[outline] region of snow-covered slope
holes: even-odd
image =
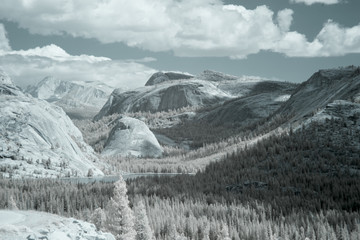
[[[137,112],[156,112],[182,108],[189,106],[204,106],[222,102],[232,98],[232,95],[218,88],[213,82],[194,79],[189,79],[187,80],[180,80],[165,82],[152,86],[147,86],[126,92],[115,90],[99,113],[94,119],[98,120],[105,116],[116,113]]]
[[[94,165],[94,161],[98,161],[91,148],[83,140],[81,133],[74,125],[70,119],[61,108],[45,101],[34,98],[24,94],[12,84],[4,84],[0,83],[0,89],[6,89],[0,93],[0,165],[2,173],[7,177],[11,176],[16,177],[26,176],[53,177],[60,175],[78,175],[82,176],[86,175],[91,168],[96,176],[104,174]]]
[[[308,80],[300,85],[295,91],[287,102],[279,109],[278,113],[290,116],[292,121],[302,121],[312,116],[313,114],[322,109],[328,104],[336,100],[345,100],[355,102],[359,100],[360,92],[360,69],[352,66],[351,67],[323,70],[317,72]]]
[[[133,118],[127,117],[122,117],[117,120],[117,123],[114,127],[110,133],[104,149],[101,155],[108,156],[114,156],[118,155],[125,156],[131,155],[135,156],[150,157],[160,157],[163,151],[156,138],[146,125],[145,123],[139,120]]]
[[[43,212],[29,211],[18,211],[0,210],[0,240],[35,240],[39,239],[60,240],[115,240],[115,238],[112,234],[99,231],[98,232],[93,224],[72,218],[67,218],[56,215]]]
[[[93,117],[101,108],[104,105],[113,89],[105,84],[97,82],[73,81],[65,81],[52,77],[47,77],[34,86],[30,86],[25,90],[33,96],[51,102],[55,103],[60,106],[72,117]]]

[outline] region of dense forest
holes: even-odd
[[[222,161],[209,164],[205,171],[197,173],[195,177],[191,178],[185,175],[168,178],[152,178],[144,180],[136,180],[131,183],[130,191],[150,195],[154,194],[164,197],[168,197],[185,194],[195,198],[202,195],[211,196],[211,199],[222,199],[229,203],[236,201],[245,202],[255,199],[271,203],[273,208],[285,214],[290,213],[295,208],[305,209],[317,212],[321,210],[332,209],[351,211],[358,211],[360,207],[360,185],[358,181],[360,170],[360,149],[358,143],[360,132],[357,128],[344,128],[344,122],[337,120],[330,120],[326,125],[315,123],[306,128],[280,136],[273,136],[258,143],[254,147],[247,149],[242,149],[229,155]]]

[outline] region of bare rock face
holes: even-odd
[[[190,79],[194,77],[194,76],[186,74],[181,73],[169,72],[156,72],[158,73],[154,73],[146,83],[145,86],[150,86],[162,83],[163,82],[174,80],[179,80]]]
[[[11,84],[0,83],[0,161],[0,166],[6,171],[2,174],[6,177],[53,177],[71,175],[85,176],[90,168],[97,175],[103,175],[102,171],[94,165],[94,161],[98,161],[92,149],[83,140],[81,133],[74,125],[70,119],[61,108],[42,100],[36,99],[28,95],[23,94],[18,88]]]
[[[104,149],[101,155],[108,156],[114,156],[118,155],[122,156],[126,156],[130,155],[138,157],[161,157],[163,151],[155,136],[149,129],[144,122],[133,118],[127,117],[122,117],[117,120],[117,123],[110,133]]]

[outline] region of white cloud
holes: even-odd
[[[290,0],[291,3],[303,3],[307,5],[311,5],[316,3],[320,3],[328,5],[335,4],[337,4],[341,2],[341,0]]]
[[[27,57],[19,55],[4,55],[0,57],[0,65],[3,70],[11,76],[15,83],[22,87],[36,83],[46,76],[51,75],[63,80],[72,81],[80,80],[89,81],[99,81],[113,87],[118,87],[126,89],[130,89],[143,86],[148,79],[148,78],[156,71],[142,64],[134,62],[118,61],[107,61],[91,63],[84,61],[65,61],[59,62],[49,58],[35,56]]]
[[[1,23],[0,25],[0,51],[3,50],[5,51],[10,50],[10,47],[8,39],[6,35],[7,35],[6,31],[3,25]]]
[[[5,38],[0,38],[0,46],[6,45],[5,48],[0,49],[0,68],[11,76],[15,83],[23,87],[29,84],[33,84],[39,81],[46,76],[51,75],[63,80],[74,81],[78,80],[95,81],[103,82],[110,86],[130,89],[143,86],[148,79],[156,70],[148,67],[140,63],[148,61],[154,61],[157,59],[149,58],[119,61],[104,57],[98,57],[87,55],[74,56],[69,54],[64,50],[58,46],[53,44],[46,46],[32,49],[16,51],[11,50],[10,46],[5,44],[8,42],[5,34]],[[0,33],[4,29],[2,24],[0,24]]]
[[[292,14],[293,14],[293,10],[289,9],[286,9],[279,11],[277,17],[278,24],[281,30],[285,32],[289,31],[293,19]]]
[[[95,38],[104,43],[123,42],[131,46],[153,51],[173,51],[176,56],[226,56],[232,58],[245,58],[260,51],[270,51],[282,53],[288,56],[312,57],[317,56],[337,56],[352,53],[358,53],[359,37],[359,25],[351,28],[342,27],[334,23],[326,23],[315,39],[309,40],[301,33],[290,31],[291,24],[293,19],[293,11],[289,9],[280,10],[276,15],[268,6],[259,6],[254,9],[247,9],[243,6],[233,5],[224,5],[221,0],[196,0],[192,1],[178,0],[96,0],[92,1],[80,0],[75,1],[69,0],[26,0],[2,0],[0,11],[0,17],[19,23],[19,26],[27,29],[31,32],[45,35],[54,34],[69,34],[76,37]],[[290,0],[294,2],[302,2],[306,4],[319,3],[330,4],[339,2],[339,0]],[[346,42],[346,46],[334,46],[338,39]],[[87,56],[72,56],[80,58],[89,57],[89,61],[96,61],[100,59]],[[328,31],[331,26],[337,31],[336,35]],[[57,61],[61,61],[63,56],[60,51]]]
[[[296,32],[290,32],[286,33],[283,39],[279,43],[275,51],[279,52],[284,53],[288,56],[309,57],[318,57],[341,56],[351,53],[360,53],[360,24],[351,28],[345,28],[340,26],[340,25],[329,20],[327,23],[325,23],[321,31],[312,42],[308,42],[305,36]]]
[[[9,55],[19,55],[25,57],[45,57],[59,62],[72,61],[83,61],[87,62],[92,63],[111,60],[110,58],[102,57],[98,57],[90,55],[84,55],[74,56],[69,54],[57,45],[52,44],[42,47],[37,47],[33,49],[23,50],[13,51],[9,51],[9,48],[7,51],[1,50],[0,51],[0,56]]]

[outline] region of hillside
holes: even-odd
[[[178,142],[190,141],[192,146],[196,148],[201,147],[205,144],[218,142],[219,140],[224,139],[241,134],[248,134],[248,131],[253,131],[256,125],[261,125],[281,107],[290,97],[293,92],[296,88],[298,84],[276,81],[254,79],[256,80],[233,80],[226,83],[223,82],[218,86],[224,89],[226,88],[234,94],[238,94],[240,96],[216,105],[198,109],[191,118],[186,118],[178,124],[167,128],[156,127],[152,130],[158,134],[164,135]]]
[[[257,82],[250,88],[250,91],[243,96],[226,102],[219,106],[217,106],[212,110],[200,112],[194,120],[195,121],[204,121],[212,125],[219,126],[219,125],[233,128],[240,127],[244,127],[267,117],[276,111],[282,104],[288,100],[296,87],[296,84],[283,82],[269,81],[263,81]]]
[[[328,104],[336,100],[346,100],[352,102],[359,102],[360,96],[360,71],[359,67],[350,66],[350,67],[322,70],[315,73],[306,81],[301,84],[294,92],[290,98],[277,112],[278,113],[290,117],[292,122],[300,122],[300,123],[310,117],[318,111],[324,108]]]

